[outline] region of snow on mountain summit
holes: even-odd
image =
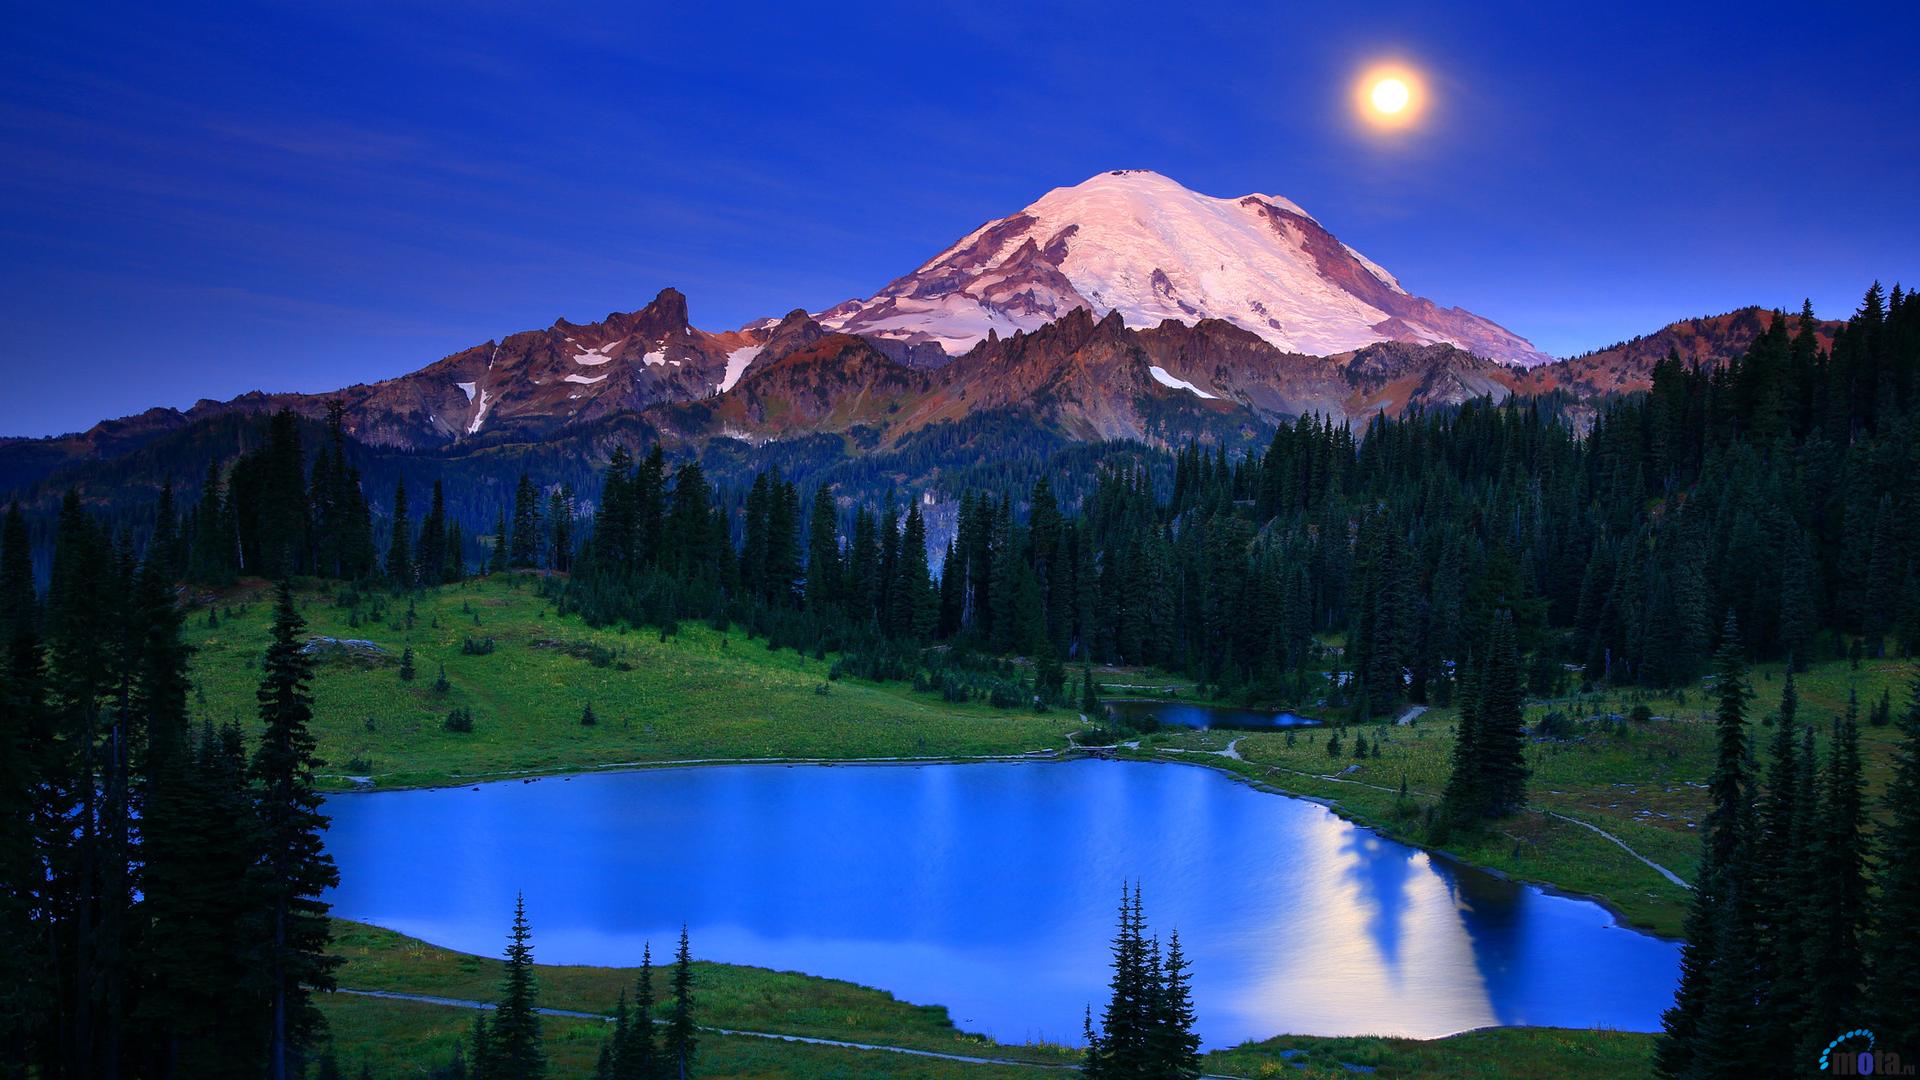
[[[1075,186],[1056,188],[1015,215],[989,222],[868,300],[848,301],[818,316],[827,327],[873,337],[940,344],[950,353],[962,353],[989,335],[1035,329],[1081,306],[1100,316],[1117,310],[1128,327],[1143,328],[1171,319],[1190,324],[1209,317],[1232,322],[1286,350],[1321,355],[1350,352],[1377,341],[1445,342],[1498,361],[1531,365],[1549,360],[1524,339],[1479,316],[1413,296],[1386,270],[1341,242],[1296,203],[1277,195],[1253,194],[1231,199],[1201,195],[1151,170],[1123,170],[1099,174]]]

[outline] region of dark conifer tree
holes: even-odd
[[[416,583],[411,535],[413,526],[409,516],[407,496],[404,479],[397,481],[393,500],[392,529],[386,561],[386,574],[389,582],[396,588],[410,588]]]
[[[421,524],[416,549],[415,577],[422,587],[433,587],[443,582],[448,561],[446,545],[447,520],[443,481],[435,480],[433,487],[429,511]]]
[[[540,518],[538,490],[524,471],[520,476],[516,487],[511,543],[509,553],[510,565],[515,568],[531,568],[540,564]]]
[[[1528,772],[1525,762],[1524,684],[1513,616],[1504,610],[1494,614],[1486,656],[1487,660],[1477,687],[1480,699],[1476,736],[1476,745],[1484,812],[1491,817],[1504,817],[1524,807]]]
[[[1655,1069],[1662,1077],[1744,1076],[1752,1047],[1745,1041],[1755,999],[1751,971],[1743,966],[1750,943],[1740,940],[1750,929],[1748,889],[1752,793],[1745,715],[1749,693],[1738,625],[1730,615],[1723,631],[1718,667],[1717,756],[1709,787],[1711,807],[1704,823],[1702,858],[1690,902],[1681,957],[1681,982],[1673,1005],[1663,1016],[1663,1032],[1656,1044]]]
[[[1865,1005],[1870,1026],[1887,1047],[1920,1047],[1920,981],[1912,974],[1920,969],[1920,936],[1914,932],[1920,925],[1920,677],[1918,673],[1912,680],[1908,705],[1900,719],[1900,739],[1883,799],[1887,817],[1878,834],[1878,888],[1868,957],[1869,965]]]
[[[809,529],[806,581],[806,606],[812,612],[822,615],[839,610],[843,571],[838,543],[838,516],[832,484],[821,484],[815,489],[808,520]]]
[[[693,1015],[694,1001],[692,964],[687,931],[683,925],[671,980],[672,1001],[663,1039],[662,1052],[664,1069],[673,1080],[686,1080],[690,1076],[697,1048],[697,1030]]]
[[[501,996],[488,1026],[485,1076],[490,1080],[540,1080],[547,1075],[547,1062],[542,1041],[541,1018],[538,1009],[538,988],[533,966],[530,928],[525,915],[523,896],[517,896],[514,918],[505,955]]]
[[[634,1004],[625,1039],[621,1043],[614,1065],[615,1080],[655,1080],[659,1073],[660,1062],[656,1040],[653,1013],[655,1002],[650,944],[643,945],[643,961],[636,981]]]
[[[0,535],[0,750],[0,1049],[0,1076],[25,1077],[51,993],[39,958],[48,927],[34,922],[34,912],[45,892],[45,876],[35,842],[42,822],[35,808],[51,734],[45,726],[37,598],[34,590],[28,530],[18,504],[10,505]]]
[[[548,533],[546,547],[548,568],[566,573],[572,569],[574,546],[574,495],[571,485],[562,485],[549,495],[546,517]]]
[[[332,989],[339,959],[328,954],[330,933],[323,893],[338,882],[338,872],[321,839],[327,824],[313,776],[319,761],[310,729],[312,661],[303,651],[300,635],[305,625],[296,608],[291,585],[284,582],[277,589],[272,637],[257,698],[264,729],[249,772],[258,792],[257,806],[262,853],[257,869],[268,945],[263,964],[271,1011],[267,1038],[269,1077],[282,1080],[298,1075],[298,1056],[324,1028],[324,1020],[312,1004],[312,993]]]
[[[1851,694],[1845,712],[1834,720],[1831,742],[1821,778],[1820,797],[1812,902],[1816,916],[1806,924],[1806,993],[1801,1014],[1801,1053],[1818,1054],[1821,1047],[1837,1033],[1854,1024],[1863,972],[1861,946],[1868,919],[1869,861],[1862,790],[1857,697]]]

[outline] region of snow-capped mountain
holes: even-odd
[[[1551,360],[1519,336],[1480,316],[1413,296],[1389,272],[1338,240],[1299,206],[1280,196],[1253,194],[1230,200],[1202,195],[1152,171],[1126,170],[1100,174],[1076,186],[1055,189],[1018,213],[981,226],[930,261],[869,299],[848,301],[816,316],[827,327],[868,337],[918,343],[935,342],[957,356],[990,336],[1035,329],[1082,307],[1099,317],[1118,311],[1127,327],[1149,328],[1169,319],[1191,324],[1210,317],[1234,323],[1286,351],[1320,356],[1348,352],[1382,340],[1450,344],[1499,362],[1531,366]]]

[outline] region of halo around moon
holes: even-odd
[[[1424,82],[1416,71],[1403,64],[1377,64],[1366,69],[1354,83],[1354,107],[1361,120],[1369,127],[1384,131],[1404,129],[1414,124],[1424,110],[1426,95]]]

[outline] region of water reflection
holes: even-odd
[[[686,919],[702,956],[857,980],[915,1002],[948,1005],[960,1025],[1010,1040],[1077,1041],[1082,1007],[1102,1002],[1113,908],[1121,879],[1142,879],[1155,928],[1178,927],[1195,965],[1200,1029],[1209,1047],[1285,1032],[1432,1036],[1497,1022],[1652,1029],[1670,997],[1678,963],[1675,946],[1616,928],[1604,909],[1435,861],[1342,821],[1318,805],[1259,793],[1208,770],[1094,761],[906,767],[729,767],[662,771],[333,798],[330,846],[343,871],[335,911],[464,950],[497,954],[515,891],[524,889],[544,962],[636,964],[644,940],[662,948]]]

